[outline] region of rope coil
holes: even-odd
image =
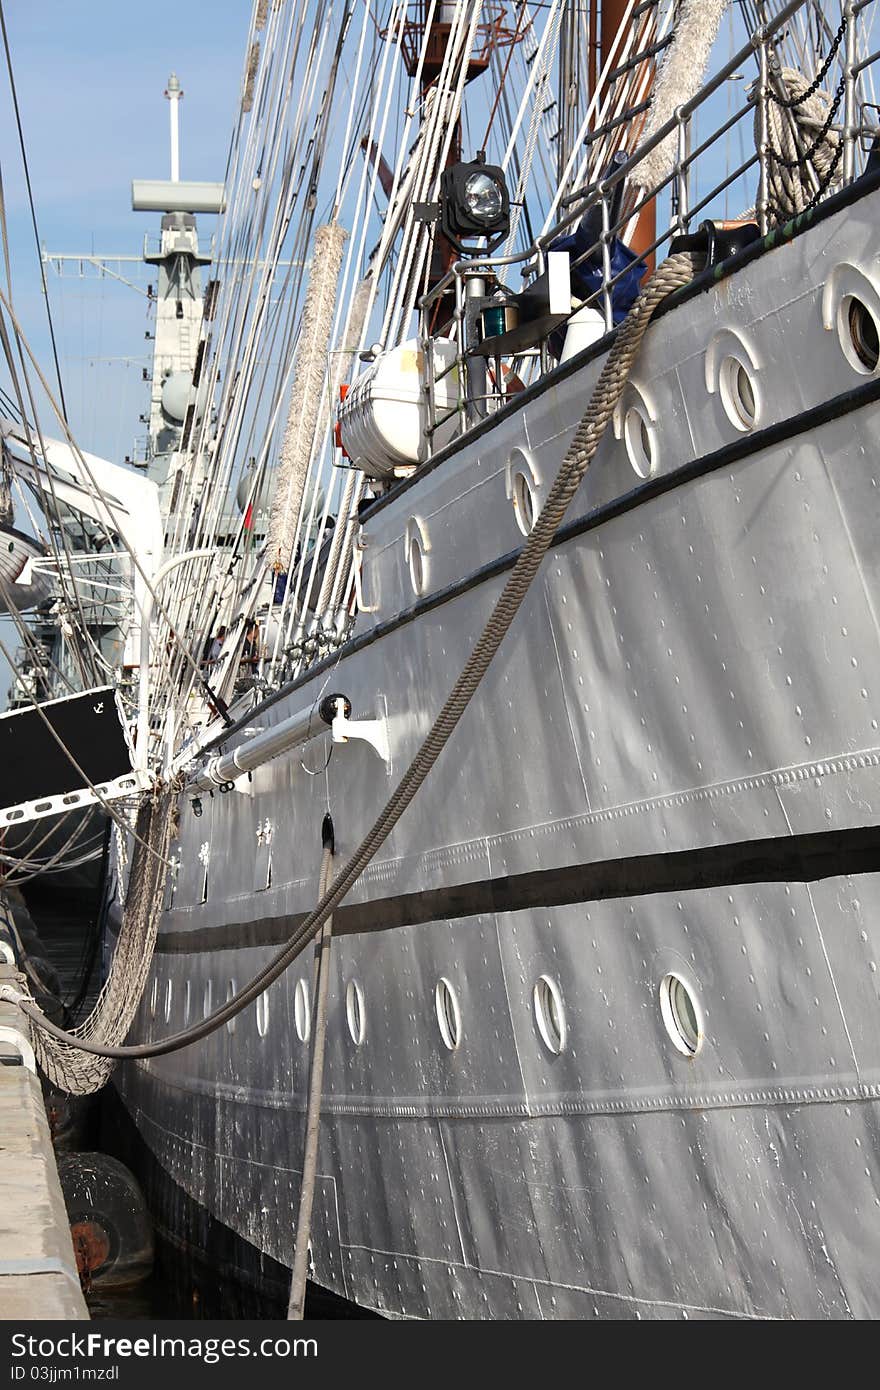
[[[833,97],[826,90],[818,90],[815,81],[811,83],[796,69],[785,67],[778,73],[778,82],[787,95],[783,98],[768,88],[771,99],[765,103],[768,149],[767,172],[767,204],[771,220],[783,222],[814,207],[832,185],[843,153],[843,136],[833,125],[845,88],[845,79],[841,78]],[[760,141],[760,109],[756,109],[756,143]],[[815,171],[816,183],[809,177],[809,166]]]

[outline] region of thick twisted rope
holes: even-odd
[[[327,1014],[327,1002],[330,968],[330,953],[333,919],[329,913],[323,923],[317,944],[313,983],[313,1004],[306,1119],[304,1132],[303,1161],[287,1320],[303,1320],[308,1268],[308,1252],[310,1240],[320,1129]],[[331,882],[333,854],[332,825],[330,821],[330,831],[326,833],[319,879],[319,897],[323,896]]]
[[[653,314],[667,296],[687,286],[702,267],[703,258],[687,251],[670,256],[655,272],[619,328],[592,395],[539,516],[507,580],[484,629],[434,724],[378,819],[331,886],[282,949],[245,988],[201,1023],[159,1041],[122,1047],[104,1045],[96,1040],[73,1037],[49,1022],[34,1005],[4,985],[0,997],[16,1002],[37,1025],[55,1038],[106,1058],[131,1059],[169,1054],[204,1038],[245,1009],[289,967],[352,887],[395,826],[429,774],[479,686],[523,602],[571,502],[592,461],[623,390]]]
[[[142,998],[150,970],[161,910],[165,864],[174,818],[175,792],[167,791],[146,800],[139,809],[136,828],[139,837],[135,844],[126,903],[111,968],[93,1010],[81,1025],[60,1037],[40,1027],[34,1033],[34,1049],[43,1072],[53,1084],[70,1093],[82,1095],[99,1090],[106,1083],[114,1064],[102,1051],[82,1048],[85,1041],[101,1045],[102,1050],[123,1044]]]
[[[778,81],[787,96],[776,99],[771,91],[766,107],[768,153],[766,193],[769,217],[776,222],[784,222],[813,206],[833,182],[843,149],[842,132],[831,127],[842,96],[843,86],[839,86],[833,97],[826,90],[816,90],[815,85],[796,69],[786,67],[780,71]],[[755,123],[756,143],[760,140],[760,110],[756,109]],[[809,177],[809,165],[814,170],[818,184]]]

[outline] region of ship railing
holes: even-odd
[[[617,239],[626,242],[640,215],[664,197],[670,202],[667,226],[638,252],[642,261],[660,260],[673,238],[697,227],[720,196],[757,172],[755,206],[745,211],[765,236],[771,228],[769,185],[772,154],[768,131],[768,105],[778,88],[780,64],[773,43],[797,13],[809,7],[810,0],[791,0],[750,35],[746,43],[650,137],[601,177],[572,191],[560,202],[561,216],[524,251],[507,256],[471,255],[455,261],[440,280],[419,300],[420,320],[419,338],[425,362],[426,434],[428,456],[436,452],[438,434],[446,445],[451,421],[457,417],[457,434],[463,434],[510,400],[501,377],[501,355],[512,357],[517,367],[530,361],[542,375],[552,364],[548,331],[524,349],[499,354],[491,390],[478,363],[486,353],[475,327],[475,303],[486,298],[479,290],[487,283],[506,293],[505,274],[518,266],[526,287],[546,272],[548,252],[593,209],[599,208],[602,232],[569,266],[600,262],[601,278],[598,288],[556,321],[553,332],[564,332],[573,314],[592,306],[603,316],[606,333],[614,328],[614,288],[630,271],[630,266],[612,272],[612,251]],[[844,90],[841,122],[830,127],[840,135],[842,147],[839,165],[826,189],[810,164],[803,166],[817,201],[831,189],[847,185],[859,176],[859,153],[865,155],[880,134],[880,123],[865,122],[859,111],[878,110],[864,96],[861,83],[880,59],[880,51],[859,55],[856,19],[877,0],[846,0],[840,9],[847,26],[837,61]],[[755,120],[755,149],[692,202],[694,169],[748,116]],[[757,56],[758,71],[741,104],[693,147],[694,118],[726,83],[740,76],[740,69]],[[455,358],[435,373],[431,326],[444,295],[455,299],[444,328],[456,344]],[[639,185],[638,172],[645,157],[672,137],[676,154],[664,179],[648,186]],[[454,403],[437,409],[437,387],[447,376],[458,382]],[[587,143],[597,141],[637,113],[629,112],[592,131]]]
[[[133,568],[130,554],[124,551],[107,551],[96,553],[59,553],[53,556],[43,556],[32,561],[33,572],[60,580],[65,589],[75,589],[79,600],[79,606],[88,625],[98,627],[112,627],[124,625],[132,615],[134,602],[133,585]]]

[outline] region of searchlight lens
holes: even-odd
[[[485,172],[475,172],[466,179],[464,191],[464,199],[468,212],[472,218],[487,225],[494,223],[501,216],[503,208],[502,192],[496,180]]]

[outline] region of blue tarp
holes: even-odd
[[[613,323],[618,324],[623,320],[637,297],[642,279],[647,269],[646,264],[620,240],[615,238],[612,244],[610,257],[612,277],[621,276],[611,288]],[[581,221],[573,233],[558,238],[550,245],[549,250],[568,252],[572,262],[583,256],[596,241],[595,220],[589,212]],[[586,299],[602,287],[603,275],[600,255],[596,253],[598,265],[586,260],[571,270],[572,295],[580,300]],[[600,297],[595,302],[595,306],[601,313],[603,305]]]

